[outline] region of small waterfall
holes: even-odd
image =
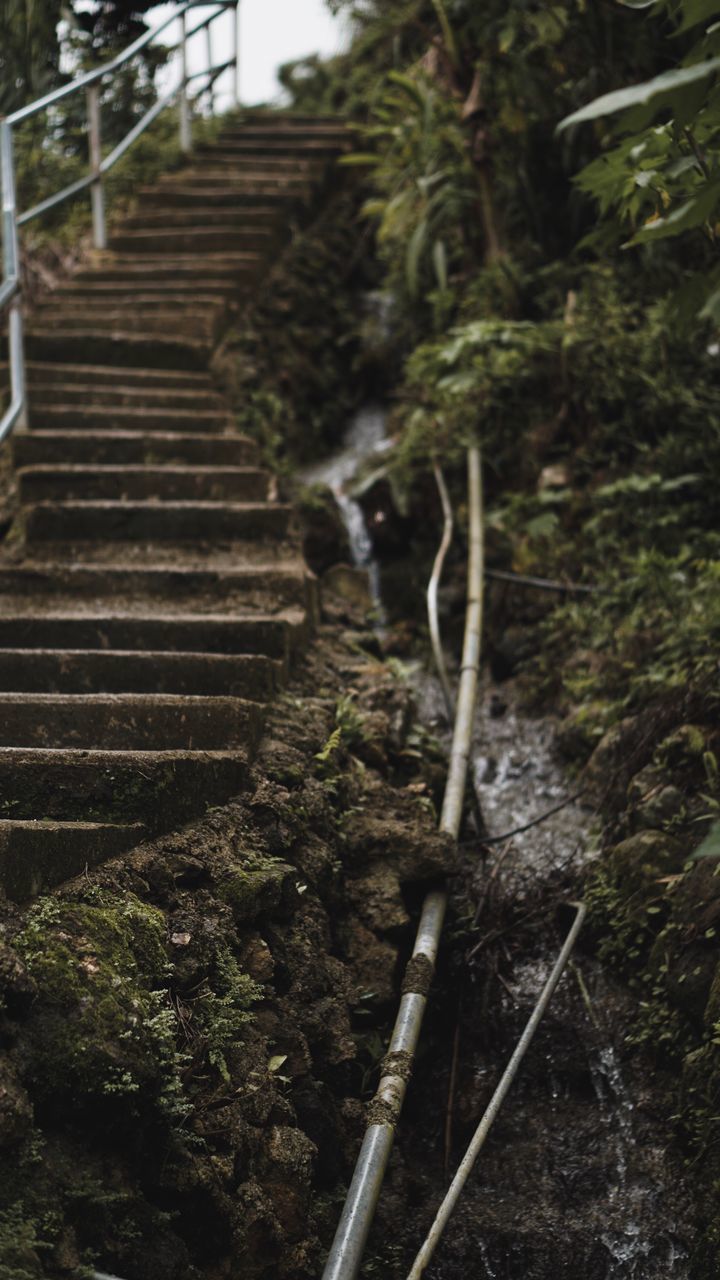
[[[374,455],[383,453],[387,447],[386,413],[382,405],[370,404],[357,411],[345,435],[341,449],[322,462],[303,471],[302,478],[306,484],[325,484],[330,488],[335,498],[347,532],[354,566],[367,572],[377,629],[381,629],[388,623],[381,592],[380,568],[374,554],[374,547],[361,505],[352,495],[350,491],[362,464]]]

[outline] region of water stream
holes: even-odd
[[[544,1049],[521,1075],[497,1128],[505,1135],[497,1151],[490,1142],[428,1280],[463,1280],[472,1273],[492,1280],[534,1277],[564,1280],[688,1280],[688,1252],[678,1223],[688,1219],[677,1170],[667,1152],[665,1127],[648,1103],[646,1082],[625,1061],[615,1042],[626,995],[616,992],[594,959],[577,959],[583,978],[564,977],[541,1037]],[[477,708],[473,770],[484,819],[490,832],[498,835],[522,826],[570,797],[573,788],[553,752],[553,723],[523,714],[511,682],[498,685],[484,672]],[[538,902],[538,893],[559,883],[578,886],[591,855],[592,814],[579,797],[527,832],[516,835],[502,852],[502,891],[517,907]],[[367,571],[375,614],[381,627],[387,620],[380,589],[380,571],[362,509],[351,493],[360,469],[387,448],[385,411],[371,404],[356,413],[338,453],[304,473],[305,483],[325,483],[334,493],[348,533],[354,565]],[[547,944],[532,954],[515,956],[496,998],[505,1041],[488,1048],[482,1038],[466,1044],[459,1077],[465,1081],[464,1110],[474,1115],[508,1056],[555,958],[557,936],[548,920]],[[408,668],[421,722],[448,746],[449,736],[440,684],[419,661]],[[432,1161],[420,1138],[407,1140],[405,1156],[411,1163]],[[476,899],[481,899],[489,867],[478,859],[473,875]],[[418,1079],[420,1114],[437,1105],[436,1079],[427,1098]]]
[[[380,457],[387,449],[386,411],[380,404],[370,404],[358,409],[343,439],[341,449],[318,464],[304,470],[300,477],[304,484],[324,484],[332,490],[347,532],[354,567],[367,571],[374,618],[376,627],[382,629],[387,623],[386,611],[382,600],[380,570],[362,507],[352,494],[352,487],[362,466],[374,457]]]

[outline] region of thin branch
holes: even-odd
[[[559,593],[590,594],[596,593],[603,590],[597,586],[567,582],[520,574],[508,571],[486,568],[485,576],[492,579]]]
[[[489,844],[503,843],[520,834],[524,833],[545,821],[582,797],[585,793],[585,787],[549,810],[525,824],[501,835],[485,837],[482,843]]]

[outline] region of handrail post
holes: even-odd
[[[182,33],[181,48],[181,75],[182,79],[179,100],[179,108],[180,148],[183,153],[189,153],[192,147],[192,137],[190,107],[187,89],[188,81],[187,32],[187,22],[185,10],[181,16]]]
[[[234,60],[234,98],[235,106],[239,108],[241,101],[241,0],[237,0],[233,17],[234,23],[233,62]]]
[[[0,174],[2,185],[3,231],[3,273],[6,280],[17,280],[18,291],[10,302],[8,328],[8,351],[12,400],[22,405],[16,424],[22,430],[28,426],[22,305],[20,286],[20,268],[17,219],[17,209],[12,129],[4,119],[0,124]]]
[[[209,101],[211,116],[215,116],[215,83],[212,79],[213,59],[211,22],[205,27],[207,64],[209,83]]]
[[[88,87],[87,94],[90,163],[93,180],[91,188],[91,197],[93,232],[93,241],[95,249],[104,250],[107,246],[107,236],[103,182],[101,165],[102,157],[101,124],[101,81]]]

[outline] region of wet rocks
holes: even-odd
[[[302,529],[303,551],[306,562],[315,573],[322,574],[333,565],[343,562],[347,564],[351,558],[348,535],[340,514],[334,494],[327,485],[317,484],[303,489],[299,495],[298,506]]]
[[[621,842],[607,853],[608,862],[616,880],[621,886],[626,897],[641,900],[649,894],[657,894],[661,878],[681,870],[686,850],[681,842],[660,831],[644,830]]]

